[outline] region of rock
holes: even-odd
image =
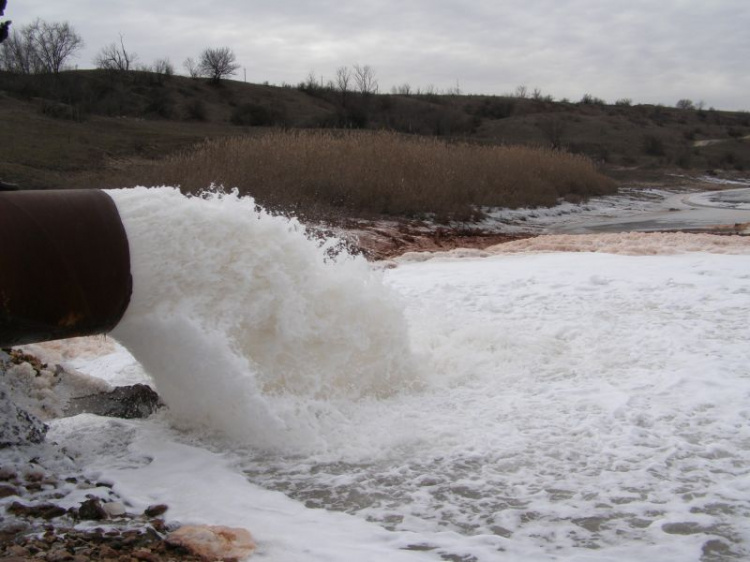
[[[20,536],[30,531],[31,525],[26,521],[18,519],[9,518],[4,518],[4,520],[0,521],[0,542],[6,537],[13,537]]]
[[[82,502],[78,510],[78,517],[83,520],[103,520],[107,518],[107,513],[103,507],[99,499],[93,498]]]
[[[66,514],[66,510],[56,505],[46,503],[29,506],[22,504],[19,502],[13,502],[6,510],[11,513],[18,516],[34,518],[41,518],[49,520]]]
[[[128,419],[143,418],[147,417],[160,408],[162,404],[157,393],[147,385],[141,384],[119,387],[109,392],[80,397],[71,399],[66,410],[66,415],[73,415],[83,413],[92,413],[98,415]]]
[[[158,556],[151,551],[142,547],[141,549],[135,550],[132,554],[133,557],[139,560],[146,562],[156,562],[159,560]]]
[[[99,550],[99,553],[102,558],[109,558],[116,559],[120,556],[117,551],[106,545],[102,545]]]
[[[63,549],[58,549],[54,550],[50,550],[45,557],[46,562],[64,562],[68,561],[73,560],[73,555],[69,552]]]
[[[247,530],[240,528],[231,528],[222,526],[192,525],[186,525],[169,534],[164,541],[170,546],[184,549],[208,562],[219,560],[226,562],[242,560],[250,556],[255,549],[256,545],[251,535]]]
[[[0,388],[0,412],[4,412],[0,417],[0,448],[15,446],[41,443],[45,438],[47,426],[36,417],[15,404],[4,389]]]
[[[168,509],[168,506],[164,504],[159,504],[155,505],[152,505],[146,508],[143,514],[150,518],[162,516]]]
[[[13,486],[6,484],[0,484],[0,498],[4,498],[9,497],[14,495],[18,495],[18,490]]]
[[[45,473],[40,470],[29,470],[24,474],[24,478],[26,482],[37,483],[42,482],[45,477]]]
[[[107,516],[111,518],[118,517],[122,516],[126,514],[126,509],[124,505],[120,502],[109,502],[102,504],[102,509],[106,512]]]
[[[30,552],[25,548],[18,545],[10,545],[6,550],[7,554],[11,556],[26,557],[30,556]]]
[[[17,476],[16,472],[8,468],[4,467],[0,467],[0,481],[9,481],[15,479]]]

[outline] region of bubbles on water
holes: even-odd
[[[209,428],[256,445],[279,447],[309,440],[316,419],[310,419],[306,401],[312,398],[386,397],[416,382],[416,369],[409,350],[408,336],[399,299],[365,260],[342,251],[338,240],[313,240],[298,221],[268,214],[249,199],[234,194],[208,193],[198,197],[185,197],[176,188],[137,189],[109,191],[118,206],[130,243],[134,291],[130,306],[113,336],[124,344],[145,367],[180,425]],[[289,396],[301,398],[290,406]]]

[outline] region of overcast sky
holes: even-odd
[[[587,93],[611,102],[626,97],[634,102],[673,105],[682,97],[704,102],[709,108],[750,110],[750,0],[330,0],[213,0],[209,2],[194,0],[9,0],[5,16],[20,27],[38,17],[48,21],[69,21],[87,43],[75,62],[80,68],[92,67],[92,59],[101,48],[123,36],[127,48],[137,53],[139,62],[147,64],[167,56],[181,74],[185,57],[197,58],[203,47],[232,47],[242,67],[235,78],[242,80],[245,72],[249,82],[300,83],[312,72],[330,80],[338,67],[369,64],[375,69],[382,92],[398,84],[442,90],[459,86],[463,93],[501,94],[512,92],[520,85],[575,102]]]

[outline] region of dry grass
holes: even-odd
[[[615,191],[613,182],[599,173],[591,161],[583,156],[544,149],[515,146],[504,147],[446,143],[434,138],[407,136],[389,132],[293,132],[275,131],[266,135],[210,140],[195,149],[136,170],[128,170],[125,185],[179,185],[185,192],[197,192],[213,184],[239,189],[241,193],[251,195],[264,206],[310,216],[335,208],[354,214],[416,215],[431,212],[442,218],[466,218],[480,206],[546,206],[555,204],[560,197],[581,198]]]

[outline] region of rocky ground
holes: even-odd
[[[17,349],[0,351],[0,515],[0,560],[13,561],[83,562],[90,560],[129,562],[241,560],[255,549],[250,535],[245,530],[210,527],[183,527],[169,520],[167,505],[154,505],[141,512],[135,512],[128,502],[113,491],[111,483],[95,480],[67,453],[45,439],[47,427],[45,421],[57,416],[86,412],[125,418],[146,417],[161,406],[155,392],[144,385],[107,389],[94,385],[82,375],[67,372],[58,366],[52,367]]]

